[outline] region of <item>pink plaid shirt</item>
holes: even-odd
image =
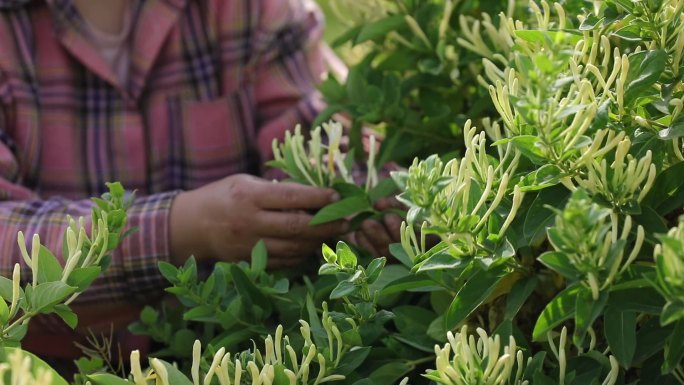
[[[24,265],[16,243],[16,232],[38,233],[49,249],[60,251],[66,215],[89,217],[91,202],[86,198],[103,193],[106,181],[121,181],[127,189],[137,190],[138,199],[129,214],[129,224],[141,229],[122,244],[106,274],[81,298],[88,300],[148,298],[166,285],[157,268],[157,262],[169,259],[168,219],[170,207],[178,191],[196,188],[229,175],[242,172],[259,173],[261,163],[270,157],[270,142],[301,121],[311,120],[319,109],[315,85],[323,71],[320,13],[306,0],[135,0],[129,82],[122,85],[84,35],[84,22],[70,0],[0,0],[0,272],[7,276],[16,262]]]

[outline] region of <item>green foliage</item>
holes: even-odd
[[[159,265],[179,303],[144,310],[133,330],[150,336],[165,347],[157,353],[170,361],[153,360],[144,372],[134,351],[130,375],[135,385],[162,384],[301,384],[380,385],[395,384],[620,385],[642,383],[684,384],[684,206],[682,113],[684,109],[684,2],[607,0],[600,2],[570,1],[554,4],[531,2],[525,10],[513,1],[497,23],[485,13],[480,20],[467,16],[486,2],[435,0],[374,0],[347,7],[357,25],[339,40],[370,44],[368,54],[351,71],[344,86],[331,77],[322,87],[333,111],[344,111],[353,118],[352,145],[359,150],[361,123],[383,124],[388,137],[378,155],[370,151],[369,169],[399,156],[454,150],[460,154],[416,159],[409,169],[392,174],[408,212],[400,243],[390,247],[393,258],[368,259],[341,241],[334,249],[324,244],[319,274],[290,279],[285,272],[268,272],[263,243],[255,247],[251,263],[220,263],[204,278],[192,258],[182,267]],[[372,215],[376,174],[370,171],[365,188],[354,187],[350,174],[352,157],[340,152],[341,126],[325,125],[328,142],[318,128],[307,143],[299,130],[274,147],[275,165],[300,183],[337,188],[343,200],[319,213],[317,224],[352,215]],[[35,284],[15,290],[11,279],[0,279],[0,294],[11,304],[12,295],[46,308],[60,306],[46,292],[69,296],[76,284],[38,290],[59,275],[52,256],[35,247],[35,261],[44,261],[45,270],[34,273]],[[98,373],[88,378],[95,384],[120,384],[120,378]],[[476,85],[485,85],[490,97],[478,110]],[[0,319],[13,319],[12,306],[0,306]],[[481,77],[453,76],[471,69]],[[496,112],[497,117],[479,119],[482,111]],[[485,129],[479,132],[466,113]]]
[[[25,238],[22,232],[18,233],[17,240],[23,258],[32,271],[32,281],[24,287],[21,287],[21,273],[19,264],[15,264],[12,279],[1,277],[0,284],[0,343],[6,346],[17,346],[28,330],[28,323],[31,318],[39,314],[48,314],[55,313],[74,329],[77,322],[75,314],[67,306],[99,276],[109,263],[108,253],[117,247],[122,237],[126,222],[126,211],[133,199],[124,198],[124,188],[118,183],[110,183],[108,192],[100,199],[94,199],[95,203],[92,213],[91,237],[86,234],[83,217],[78,222],[68,217],[69,226],[64,234],[64,244],[63,257],[66,266],[61,265],[53,253],[40,243],[40,238],[36,233],[32,239],[30,253],[26,246]]]
[[[352,119],[351,140],[354,148],[361,148],[362,127],[372,125],[386,135],[379,153],[380,165],[390,160],[408,164],[415,156],[424,157],[435,152],[442,154],[459,153],[462,149],[460,128],[467,118],[476,119],[486,116],[493,111],[487,95],[478,85],[477,78],[482,70],[480,53],[468,50],[460,43],[473,33],[460,19],[466,15],[478,16],[483,12],[497,13],[501,11],[514,12],[514,2],[503,1],[453,0],[371,0],[362,2],[351,0],[330,0],[327,4],[337,19],[347,23],[349,28],[332,42],[333,47],[351,47],[350,61],[354,62],[344,80],[332,74],[320,87],[329,106],[318,118],[318,123],[328,120],[334,113],[342,113]]]
[[[63,268],[52,252],[40,243],[40,238],[37,234],[33,236],[30,252],[26,245],[23,233],[19,232],[17,238],[21,254],[27,265],[31,268],[32,280],[22,288],[19,264],[15,264],[12,279],[0,277],[0,352],[0,382],[8,381],[13,384],[44,385],[48,384],[65,385],[69,383],[46,363],[32,354],[21,349],[20,342],[27,332],[30,320],[35,316],[41,314],[57,314],[71,329],[77,326],[77,317],[68,305],[92,283],[107,267],[109,259],[108,253],[115,249],[125,235],[123,231],[126,226],[127,210],[132,203],[132,196],[126,199],[124,190],[120,183],[108,183],[109,192],[103,195],[101,199],[94,199],[95,204],[92,210],[92,225],[89,237],[86,233],[83,217],[76,221],[68,217],[69,226],[64,234],[63,258],[66,262]],[[98,368],[103,365],[100,361]]]

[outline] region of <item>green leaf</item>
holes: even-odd
[[[100,276],[101,272],[101,268],[96,266],[89,266],[91,267],[80,268],[76,268],[72,271],[67,279],[67,284],[70,286],[76,287],[78,292],[83,292]]]
[[[265,271],[267,265],[268,253],[264,241],[260,240],[254,247],[251,254],[251,265],[252,271],[257,272],[261,272]]]
[[[324,243],[322,246],[322,254],[326,262],[330,264],[335,264],[337,260],[337,256],[333,250],[326,244]]]
[[[235,283],[235,287],[239,294],[246,308],[251,312],[254,306],[261,307],[264,311],[264,313],[270,314],[272,307],[270,302],[266,297],[252,282],[241,268],[237,265],[231,265],[229,269]]]
[[[608,299],[608,291],[601,291],[598,299],[594,300],[590,289],[581,285],[581,288],[577,294],[576,302],[575,319],[576,326],[574,335],[575,345],[581,345],[584,338],[588,330],[602,313]]]
[[[565,253],[553,251],[542,254],[538,259],[539,261],[550,269],[573,281],[579,279],[580,274]]]
[[[366,359],[371,351],[371,347],[362,347],[346,353],[340,362],[339,366],[335,370],[335,374],[348,375],[356,370]]]
[[[604,316],[604,332],[612,353],[625,370],[630,367],[636,350],[636,312],[622,311],[621,309],[609,306],[606,309]]]
[[[441,288],[437,285],[435,281],[422,274],[413,274],[398,279],[386,285],[380,292],[380,297],[386,296],[407,291],[432,291],[441,290]]]
[[[684,358],[684,319],[678,321],[675,325],[674,331],[668,339],[667,343],[667,347],[665,350],[665,362],[663,366],[663,371],[666,373],[670,373],[677,368]]]
[[[350,29],[338,37],[333,40],[330,47],[336,48],[350,41],[354,41],[359,33],[363,26],[361,25]]]
[[[372,211],[372,207],[366,196],[351,196],[353,197],[346,198],[327,206],[318,211],[311,221],[309,225],[317,225],[339,220],[358,213],[368,211]]]
[[[541,140],[539,137],[531,135],[522,135],[514,137],[510,140],[513,145],[517,149],[526,157],[536,164],[542,164],[546,161],[546,157],[540,146],[541,144]]]
[[[171,283],[179,282],[177,278],[178,272],[178,268],[167,262],[161,261],[158,263],[158,267],[162,275],[165,279]]]
[[[345,268],[355,268],[357,265],[357,258],[355,254],[347,244],[343,241],[339,241],[336,246],[336,253],[339,260],[339,265]]]
[[[536,322],[533,333],[533,341],[540,341],[546,338],[546,333],[562,323],[564,321],[571,318],[575,314],[576,299],[581,287],[578,283],[567,288],[556,296],[544,309]]]
[[[415,271],[419,272],[423,272],[439,270],[448,270],[452,272],[460,271],[469,266],[472,260],[468,258],[458,258],[451,255],[448,248],[439,250],[424,261],[417,265]],[[435,250],[436,248],[431,249]]]
[[[628,83],[625,87],[624,104],[629,106],[636,98],[640,96],[657,82],[660,77],[664,72],[669,56],[664,50],[649,50],[629,55],[630,68],[628,78]]]
[[[403,361],[394,361],[383,365],[372,372],[368,378],[375,384],[392,384],[402,378],[411,371],[415,367],[407,362]]]
[[[665,140],[669,140],[682,137],[684,136],[684,115],[679,115],[678,117],[669,127],[658,132],[658,138]]]
[[[535,244],[545,237],[546,229],[552,226],[556,215],[548,206],[553,207],[564,207],[570,195],[568,189],[561,185],[557,185],[552,187],[546,188],[540,191],[527,212],[525,219],[523,230],[524,235],[529,244]]]
[[[169,384],[178,385],[194,385],[183,373],[179,371],[177,367],[163,360],[159,360],[163,364],[167,371]]]
[[[0,296],[6,300],[6,301],[11,302],[13,293],[13,283],[12,279],[7,278],[3,276],[0,276]]]
[[[59,281],[50,282],[39,284],[33,289],[31,296],[31,310],[34,312],[39,313],[51,310],[54,305],[67,299],[71,294],[75,292],[77,288],[70,286],[63,282]]]
[[[2,325],[6,324],[9,318],[9,308],[6,301],[4,299],[0,299],[0,325]]]
[[[665,305],[665,300],[654,288],[650,287],[628,288],[620,290],[611,290],[609,298],[609,306],[615,307],[624,311],[641,312],[653,315],[659,315]]]
[[[425,334],[430,324],[437,316],[434,312],[419,306],[408,305],[404,305],[393,308],[392,311],[396,316],[394,319],[394,323],[398,331],[403,334]]]
[[[669,302],[663,307],[661,315],[661,325],[668,325],[677,321],[684,319],[684,305],[677,303]]]
[[[360,289],[360,287],[351,282],[347,281],[341,281],[333,290],[330,295],[330,299],[337,299],[354,294],[354,293]]]
[[[332,275],[337,273],[341,271],[340,270],[339,265],[330,263],[326,263],[322,265],[321,265],[319,269],[318,274],[322,276],[325,275]]]
[[[658,173],[655,180],[652,188],[642,202],[642,206],[647,205],[652,207],[660,214],[666,214],[676,209],[680,209],[684,203],[684,178],[678,177],[684,174],[684,162],[678,162],[674,164]]]
[[[69,383],[55,370],[47,363],[37,356],[27,351],[22,350],[21,348],[9,347],[5,347],[4,350],[5,357],[14,354],[18,351],[25,357],[28,356],[31,362],[30,369],[34,376],[38,375],[39,371],[47,372],[51,374],[51,385],[69,385]]]
[[[538,278],[533,276],[519,281],[513,286],[507,298],[506,306],[504,316],[504,320],[513,320],[523,305],[538,285]]]
[[[413,263],[400,243],[394,243],[389,245],[390,254],[394,257],[405,266],[409,268],[413,268]]]
[[[368,195],[371,202],[375,202],[382,198],[390,197],[397,192],[397,186],[393,179],[387,178],[381,181],[373,188],[369,191]]]
[[[96,374],[92,374],[87,376],[90,381],[93,385],[130,385],[130,382],[119,377],[108,373],[98,373]]]
[[[403,15],[393,15],[365,25],[363,27],[356,38],[355,44],[360,44],[367,41],[385,37],[390,32],[399,30],[407,25]]]
[[[78,319],[76,314],[65,304],[59,304],[54,307],[55,314],[56,313],[70,328],[75,329],[78,323]]]
[[[373,284],[379,277],[385,265],[387,260],[383,257],[384,258],[379,258],[373,259],[366,270],[367,280],[368,284]]]
[[[141,312],[140,317],[141,322],[148,325],[154,325],[156,322],[159,316],[158,311],[150,306],[146,306]]]
[[[446,328],[450,330],[455,328],[479,307],[494,291],[499,283],[507,274],[507,267],[504,265],[500,265],[487,270],[479,270],[469,279],[457,294],[450,306],[445,317]]]
[[[61,265],[51,251],[41,244],[38,259],[39,266],[38,273],[38,283],[57,281],[61,280],[62,276],[62,267]]]

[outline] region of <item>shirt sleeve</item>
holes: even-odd
[[[29,247],[32,234],[39,234],[43,244],[54,253],[63,265],[62,246],[63,233],[67,227],[66,215],[76,218],[83,216],[86,221],[86,229],[90,230],[90,216],[92,205],[91,200],[72,200],[56,197],[44,199],[22,183],[20,167],[12,137],[8,133],[8,111],[2,108],[7,103],[0,103],[0,274],[7,277],[11,276],[14,264],[20,263],[23,281],[30,281],[31,271],[21,256],[17,242],[17,231],[24,231]],[[112,262],[107,270],[77,301],[82,302],[108,300],[129,300],[144,299],[148,303],[151,296],[160,295],[166,282],[157,270],[158,261],[169,259],[169,211],[176,191],[137,198],[128,213],[128,226],[140,229],[124,240],[112,256]],[[8,92],[0,73],[0,102],[7,98]]]
[[[271,146],[273,139],[282,139],[287,130],[293,130],[298,123],[306,125],[313,121],[323,105],[320,95],[316,87],[321,80],[326,68],[324,55],[325,51],[322,40],[323,28],[323,18],[319,8],[310,0],[260,0],[261,8],[257,32],[254,37],[256,50],[255,83],[255,96],[259,118],[258,126],[257,141],[262,163],[272,158]]]

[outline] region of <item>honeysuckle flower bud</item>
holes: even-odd
[[[260,385],[260,372],[256,364],[252,361],[251,361],[247,363],[247,369],[249,372],[252,379],[252,385]]]
[[[17,263],[15,263],[13,271],[12,280],[12,298],[10,307],[9,318],[7,319],[12,319],[16,315],[18,311],[18,304],[20,293],[21,269],[20,265]]]
[[[192,355],[191,376],[194,385],[200,385],[200,376],[199,371],[201,359],[201,342],[197,338],[193,345]]]
[[[71,273],[74,269],[78,263],[81,255],[82,254],[81,250],[78,250],[68,259],[64,268],[61,281],[66,283]]]
[[[150,359],[150,363],[156,375],[156,385],[174,385],[169,382],[168,372],[161,360],[154,358]]]
[[[304,320],[300,320],[299,322],[301,326],[300,329],[300,333],[301,333],[303,337],[305,342],[305,346],[309,346],[313,345],[313,341],[311,339],[311,332],[309,324],[305,321]]]
[[[275,341],[275,358],[276,362],[283,362],[282,351],[283,327],[281,324],[277,326],[276,330],[275,337],[274,343]]]
[[[40,236],[35,233],[32,239],[31,260],[31,265],[33,272],[33,288],[37,285],[38,281],[39,267],[40,269],[39,259],[39,255],[41,246],[40,241]]]
[[[559,385],[565,385],[565,380],[567,364],[565,347],[567,342],[567,328],[564,326],[561,332],[559,346],[558,350],[559,372]]]
[[[77,251],[77,243],[78,243],[75,231],[71,228],[67,228],[66,233],[66,239],[67,245],[68,255],[63,256],[65,260],[66,260]]]
[[[143,374],[140,361],[140,354],[139,350],[135,350],[131,352],[130,356],[131,374],[133,378],[133,382],[137,385],[147,385],[146,376]]]
[[[32,266],[31,258],[30,257],[27,251],[24,235],[22,231],[19,231],[17,235],[17,240],[20,251],[21,254],[27,266]]]
[[[611,364],[611,370],[606,378],[603,382],[602,385],[613,385],[617,382],[619,375],[619,364],[617,360],[613,355],[609,356],[610,366]]]
[[[242,365],[240,360],[236,358],[235,366],[235,370],[234,379],[233,383],[236,385],[241,384],[242,372]]]
[[[220,363],[224,356],[226,351],[225,347],[221,347],[215,354],[212,362],[208,371],[203,380],[203,385],[210,385],[212,379],[215,373],[216,369]]]
[[[408,15],[404,15],[405,20],[407,24],[411,30],[423,43],[427,48],[432,49],[432,45],[430,41],[425,33],[416,20],[412,16],[407,14]]]

